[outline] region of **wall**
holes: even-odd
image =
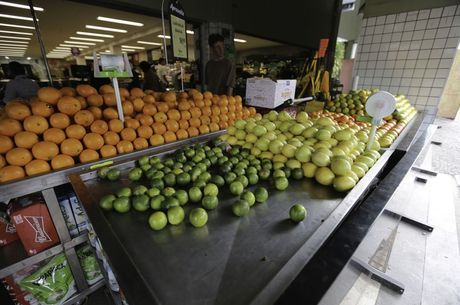
[[[406,95],[413,104],[414,102],[419,110],[429,107],[437,108],[453,61],[460,36],[460,6],[449,6],[434,9],[415,11],[376,17],[364,18],[358,43],[358,50],[353,75],[360,75],[359,88],[378,88],[394,93],[400,93]]]
[[[364,15],[366,17],[382,16],[385,15],[418,10],[435,8],[440,7],[444,7],[458,4],[460,2],[457,0],[365,0]]]
[[[440,101],[438,115],[446,118],[455,119],[455,118],[460,107],[460,54],[460,50],[458,50],[455,57],[445,88]]]

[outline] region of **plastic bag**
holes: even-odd
[[[96,258],[91,249],[91,245],[86,245],[77,250],[77,254],[79,258],[84,274],[88,284],[91,285],[103,278],[102,274]]]
[[[19,284],[22,288],[30,293],[41,303],[47,305],[60,305],[76,292],[75,282],[69,266],[64,254],[59,254],[50,260],[47,264],[40,268],[32,274],[21,280]]]

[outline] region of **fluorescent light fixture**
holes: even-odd
[[[75,41],[64,41],[64,43],[72,44],[87,45],[97,45],[94,43],[85,42]]]
[[[337,42],[347,42],[348,40],[344,38],[338,37],[337,38]]]
[[[128,49],[138,49],[142,50],[146,49],[144,47],[134,46],[123,45],[120,47]]]
[[[112,52],[110,50],[106,50],[103,52]]]
[[[6,40],[0,40],[0,43],[7,43],[22,44],[27,44],[30,42],[28,41],[22,41]]]
[[[0,30],[0,33],[15,34],[23,35],[27,35],[32,36],[33,34],[34,33],[22,32],[14,31]]]
[[[23,20],[32,21],[34,20],[30,17],[19,16],[6,14],[0,14],[0,17],[5,18],[16,19]]]
[[[156,37],[163,38],[170,39],[172,38],[168,35],[162,36],[164,35],[159,34],[161,35],[159,35]]]
[[[0,1],[0,5],[13,7],[25,9],[29,9],[31,8],[27,5],[25,5],[14,3],[4,1]],[[44,11],[44,9],[40,7],[35,7],[34,5],[34,10],[39,11]]]
[[[116,23],[129,25],[134,26],[142,27],[143,25],[142,23],[129,21],[125,20],[112,18],[99,16],[98,15],[97,20],[102,21]]]
[[[234,42],[244,43],[248,42],[246,40],[242,39],[234,38]]]
[[[186,30],[186,33],[189,34],[194,35],[194,31],[190,30]]]
[[[70,47],[85,48],[89,48],[88,46],[76,45],[64,44],[60,44],[60,46],[65,47]]]
[[[8,49],[19,50],[23,50],[27,49],[27,46],[8,46],[0,45],[0,49]]]
[[[19,28],[28,29],[34,29],[32,30],[36,29],[32,26],[16,25],[16,24],[0,23],[0,26],[9,27]]]
[[[31,57],[28,57],[25,59],[30,60],[31,60]]]
[[[93,60],[94,59],[93,56],[85,56],[84,58],[86,59]]]
[[[11,59],[7,56],[5,56],[5,59]]]
[[[71,48],[69,47],[56,47],[55,50],[69,50],[69,52]]]
[[[114,38],[114,36],[112,35],[107,34],[103,34],[88,32],[77,31],[76,33],[79,35],[83,35],[90,36],[99,37],[110,38]]]
[[[22,47],[25,48],[23,47],[27,48],[27,45],[16,44],[8,43],[0,43],[0,46],[5,46],[16,47],[14,46],[18,47]]]
[[[69,37],[70,39],[77,40],[89,41],[98,42],[104,42],[104,40],[102,39],[87,38],[81,37]]]
[[[24,37],[8,36],[0,35],[0,38],[12,39],[25,40],[30,40],[32,39],[28,37]]]
[[[114,32],[123,33],[127,33],[127,31],[128,30],[105,27],[90,25],[88,25],[84,26],[88,29],[91,29],[105,31]]]
[[[136,50],[132,49],[122,49],[122,51],[129,52],[136,52]]]
[[[144,41],[137,41],[137,43],[142,44],[151,45],[155,45],[160,46],[163,44],[161,43],[154,42]]]
[[[350,58],[353,59],[356,57],[357,48],[358,44],[357,43],[353,43],[351,53]]]
[[[460,50],[460,41],[457,47],[458,50]]]

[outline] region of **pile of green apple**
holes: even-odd
[[[341,94],[336,97],[335,101],[330,101],[326,103],[325,109],[329,111],[346,114],[353,115],[359,115],[361,116],[366,114],[365,108],[365,104],[369,96],[379,90],[370,90],[364,89],[362,90],[352,91],[348,94]]]
[[[345,124],[338,124],[328,117],[322,117],[315,119],[311,119],[306,112],[299,112],[294,119],[285,111],[278,112],[270,111],[261,119],[251,118],[244,120],[238,120],[227,129],[227,133],[220,138],[231,145],[238,145],[250,150],[251,154],[261,159],[268,159],[272,161],[274,169],[302,169],[304,177],[313,178],[322,185],[331,185],[338,191],[347,191],[353,188],[359,180],[370,169],[380,156],[379,152],[380,146],[378,141],[374,141],[370,150],[366,150],[366,145],[369,139],[370,128],[366,128],[357,125],[349,127]]]

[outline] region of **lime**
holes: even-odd
[[[194,155],[195,157],[195,150],[194,150],[190,148],[186,148],[184,152],[186,157],[190,159],[191,157],[192,159]]]
[[[247,177],[245,176],[240,176],[236,178],[235,181],[238,181],[242,183],[244,187],[247,187],[249,183],[249,181]]]
[[[193,185],[193,186],[200,187],[198,188],[203,189],[205,187],[207,183],[205,181],[201,180],[198,180],[194,182]]]
[[[162,192],[165,197],[170,197],[174,195],[175,193],[175,189],[171,187],[167,187],[165,188],[164,188]]]
[[[208,183],[204,188],[203,192],[205,196],[217,196],[219,192],[218,186],[212,183]]]
[[[152,166],[152,168],[154,168],[158,170],[160,170],[164,168],[165,167],[164,164],[160,163],[154,163],[156,164],[151,164]]]
[[[177,176],[178,175],[184,172],[182,169],[182,168],[179,167],[175,165],[175,166],[172,171],[173,174]],[[182,164],[180,163],[175,163],[178,164]]]
[[[195,202],[199,202],[202,198],[202,193],[200,188],[195,186],[189,189],[188,193],[190,201]]]
[[[248,180],[250,185],[254,185],[258,183],[259,179],[258,175],[256,174],[249,174],[248,176]]]
[[[217,163],[218,165],[222,165],[227,161],[229,160],[227,156],[224,156],[219,158]]]
[[[250,205],[248,206],[253,206],[256,200],[255,196],[251,191],[247,190],[241,194],[240,199],[244,200]]]
[[[192,210],[189,215],[189,220],[192,225],[197,228],[203,227],[207,222],[208,218],[208,215],[206,211],[202,208],[196,208]]]
[[[186,172],[182,172],[184,173],[180,173],[176,178],[176,180],[177,184],[183,186],[189,184],[191,180],[191,175]]]
[[[187,161],[187,159],[185,155],[186,154],[180,154],[176,155],[176,158],[175,158],[178,163],[183,163]]]
[[[106,167],[102,167],[104,168],[99,169],[97,173],[98,177],[102,179],[105,179],[107,176],[107,174],[110,169],[111,168]]]
[[[250,207],[248,202],[244,200],[237,200],[232,206],[232,211],[236,216],[240,217],[248,215],[250,211]]]
[[[209,210],[212,210],[216,208],[218,204],[218,200],[217,196],[216,196],[206,195],[208,196],[204,196],[202,200],[202,205],[205,209]]]
[[[283,167],[282,170],[284,171],[286,179],[287,177],[288,179],[291,175],[291,169],[287,167]]]
[[[198,178],[200,180],[202,180],[206,182],[209,182],[211,178],[211,174],[208,172],[204,172],[200,174]]]
[[[151,180],[150,186],[153,187],[157,188],[161,190],[164,189],[164,183],[162,179],[156,178]]]
[[[263,187],[259,187],[254,190],[255,199],[257,203],[261,203],[265,202],[268,198],[268,191]]]
[[[191,177],[191,181],[193,181],[193,182],[197,180],[198,180],[199,175],[203,172],[202,171],[200,168],[196,167],[192,169],[190,173]]]
[[[283,191],[288,187],[289,183],[287,178],[284,177],[280,177],[275,179],[275,188],[278,190]]]
[[[123,197],[121,196],[128,197],[132,195],[132,192],[130,188],[128,187],[124,187],[122,188],[116,193],[117,197]]]
[[[262,180],[267,180],[270,176],[271,173],[269,169],[266,169],[262,168],[259,172],[259,178]]]
[[[185,205],[188,201],[189,197],[187,192],[184,190],[176,190],[174,197],[178,200],[180,205]]]
[[[183,208],[179,206],[175,206],[173,207],[168,209],[167,214],[168,222],[173,225],[177,225],[181,223],[184,219],[185,215]]]
[[[165,210],[172,208],[170,207],[180,206],[179,200],[174,197],[166,197],[162,204],[161,208]]]
[[[149,197],[153,197],[158,195],[160,194],[160,190],[158,189],[159,188],[153,187],[149,189],[148,188],[147,194]]]
[[[120,213],[125,213],[129,211],[131,206],[130,203],[130,198],[128,197],[123,196],[118,198],[113,201],[113,206],[115,210],[116,211]]]
[[[171,158],[167,158],[163,160],[163,164],[168,167],[172,167],[174,164],[174,160]]]
[[[154,230],[160,230],[164,228],[167,225],[168,219],[165,213],[160,211],[158,211],[151,214],[148,220],[150,228]]]
[[[133,208],[137,211],[141,212],[146,211],[149,207],[149,198],[147,195],[143,194],[141,195],[137,195],[132,197],[132,200]]]
[[[148,190],[146,186],[142,185],[139,185],[133,188],[133,195],[140,195],[145,194]]]
[[[145,164],[141,166],[140,167],[142,171],[143,172],[145,173],[146,172],[153,167],[149,164]]]
[[[225,180],[227,184],[232,184],[230,183],[234,182],[237,177],[237,175],[236,174],[232,172],[229,172],[225,174]]]
[[[239,181],[235,181],[231,183],[229,189],[230,187],[230,192],[234,195],[240,195],[242,194],[244,189],[244,185]]]
[[[106,175],[107,179],[111,181],[115,181],[119,179],[120,178],[121,172],[120,170],[116,168],[113,168],[108,170]]]
[[[273,178],[275,178],[286,177],[286,173],[281,169],[276,169],[273,173]]]
[[[211,182],[218,186],[219,187],[220,187],[224,186],[225,182],[224,178],[222,176],[218,175],[212,175],[211,180]]]
[[[162,195],[156,195],[150,199],[150,207],[155,210],[160,210],[162,206],[162,204],[165,199],[166,198]]]
[[[257,174],[257,170],[254,166],[250,166],[246,169],[246,173],[249,174]]]
[[[307,212],[303,205],[298,204],[294,204],[290,209],[289,211],[290,219],[295,222],[300,222],[304,220],[307,214]]]
[[[166,186],[174,186],[176,183],[176,177],[173,173],[169,173],[167,174],[163,177],[163,181],[164,180]]]
[[[296,180],[301,180],[303,177],[303,170],[300,168],[296,168],[292,170],[291,173],[292,178]]]
[[[165,166],[162,170],[164,174],[167,174],[172,172],[172,169],[168,167]]]
[[[233,170],[234,173],[238,176],[244,175],[246,172],[244,168],[240,166],[236,167]]]
[[[145,172],[145,177],[150,180],[150,179],[154,179],[153,178],[152,176],[158,172],[158,170],[152,167],[153,168],[151,168]]]
[[[157,171],[152,174],[150,178],[151,179],[162,179],[165,175],[166,174],[162,171],[157,170]]]
[[[112,209],[113,207],[113,203],[116,198],[115,195],[111,194],[110,194],[102,197],[99,202],[99,206],[104,210],[108,211]]]
[[[155,157],[150,158],[149,162],[151,165],[158,164],[162,161],[161,160],[160,158],[155,156]]]
[[[149,163],[149,159],[148,156],[143,156],[138,160],[138,164],[141,166],[145,165]]]

